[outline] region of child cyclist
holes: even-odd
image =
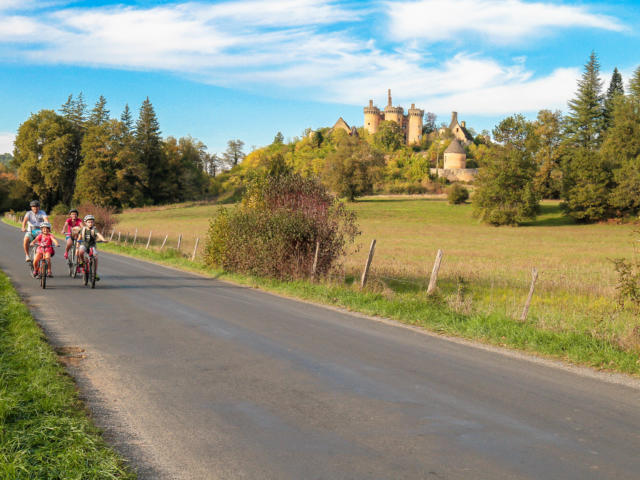
[[[79,263],[85,263],[85,253],[89,252],[89,249],[94,248],[94,254],[96,270],[98,265],[96,243],[99,241],[106,242],[105,238],[96,230],[95,223],[95,217],[92,215],[86,215],[84,218],[85,225],[81,230],[78,237],[79,249],[78,248]],[[96,274],[96,280],[100,279]]]
[[[71,209],[69,212],[69,218],[66,219],[65,223],[61,232],[65,235],[66,243],[64,258],[67,259],[69,250],[73,244],[73,238],[77,238],[77,233],[82,227],[82,220],[78,219],[79,213],[77,209]]]
[[[51,224],[48,222],[43,222],[40,226],[41,232],[31,243],[32,246],[38,244],[36,255],[34,261],[34,277],[38,275],[39,262],[43,257],[49,260],[48,265],[48,276],[52,277],[51,264],[51,258],[55,253],[52,245],[58,247],[60,246],[56,238],[51,233]]]

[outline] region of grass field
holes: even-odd
[[[634,255],[634,231],[638,226],[609,224],[577,225],[563,215],[557,202],[545,202],[536,221],[520,227],[493,227],[481,224],[473,219],[471,205],[453,206],[439,199],[391,198],[371,197],[350,205],[358,213],[362,236],[357,240],[361,248],[353,251],[345,259],[343,273],[348,282],[360,275],[372,237],[377,240],[370,289],[388,296],[403,294],[419,295],[424,291],[437,249],[441,248],[445,253],[438,284],[443,297],[451,308],[462,313],[497,313],[509,317],[519,316],[529,288],[532,266],[540,272],[530,313],[531,320],[542,330],[586,333],[604,339],[627,350],[640,352],[640,317],[635,309],[618,307],[615,297],[616,276],[611,259]],[[146,210],[128,211],[121,215],[118,230],[132,232],[138,227],[140,237],[145,238],[149,230],[169,235],[169,244],[175,245],[179,232],[184,234],[184,251],[191,251],[196,235],[203,239],[210,218],[218,206],[173,206]]]
[[[45,341],[42,333],[4,274],[0,271],[0,478],[13,480],[22,479],[132,479],[136,477],[124,466],[121,458],[106,445],[91,422],[78,398],[74,384],[57,361],[55,354]]]

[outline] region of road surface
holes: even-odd
[[[129,458],[142,478],[245,479],[640,479],[640,391],[636,380],[624,385],[429,335],[410,329],[292,300],[120,256],[100,253],[101,280],[93,291],[66,276],[61,250],[54,260],[54,277],[45,292],[26,273],[18,230],[0,222],[0,268],[8,274],[55,346],[83,353],[67,362],[97,423],[105,429],[107,439]]]

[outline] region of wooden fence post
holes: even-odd
[[[134,237],[132,244],[132,247],[135,247],[135,245],[137,238],[138,230],[136,227]]]
[[[160,248],[161,251],[164,247],[166,243],[168,236],[168,234],[166,234],[164,239]]]
[[[320,242],[318,240],[316,243],[316,247],[314,256],[314,260],[312,268],[312,278],[316,278],[317,265],[319,253]]]
[[[126,247],[128,239],[128,232],[125,233],[125,234],[123,246],[125,246]]]
[[[120,244],[121,240],[121,233],[119,230],[118,235],[118,244]]]
[[[433,267],[428,287],[427,294],[431,294],[435,291],[437,280],[438,273],[440,268],[443,255],[443,251],[440,249],[438,249],[435,261]]]
[[[182,236],[182,234],[180,234],[178,239],[177,246],[177,250],[180,251]]]
[[[375,249],[376,241],[377,240],[373,239],[371,244],[370,249],[365,267],[361,279],[361,290],[366,284],[368,275]]]
[[[149,234],[145,249],[148,249],[149,247],[152,234],[152,231],[150,231]]]
[[[521,316],[520,321],[524,322],[526,320],[534,291],[536,280],[537,282],[538,274],[537,270],[534,266],[532,269],[532,279],[528,296]]]
[[[198,246],[199,242],[199,238],[196,238],[195,245],[191,259],[191,261],[194,261],[195,259]]]
[[[109,241],[111,241],[114,235],[115,229],[112,229],[111,235],[110,236]]]

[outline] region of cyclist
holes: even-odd
[[[78,251],[79,263],[84,263],[85,261],[84,255],[90,248],[94,248],[95,267],[97,273],[98,262],[97,255],[96,242],[99,241],[106,242],[105,238],[96,230],[95,223],[95,217],[89,214],[84,217],[85,225],[80,232],[78,239],[79,247]],[[96,274],[96,280],[100,279]]]
[[[53,277],[51,269],[51,258],[55,253],[52,245],[58,247],[60,246],[56,238],[51,233],[51,224],[48,222],[43,222],[40,226],[41,231],[31,243],[31,245],[38,244],[36,255],[34,261],[34,277],[38,275],[38,269],[39,263],[43,256],[49,260],[48,265],[48,271],[47,273],[49,277]]]
[[[65,235],[66,243],[64,258],[67,259],[69,250],[73,243],[73,238],[77,238],[77,234],[82,227],[82,220],[78,219],[79,213],[77,209],[71,209],[69,212],[69,217],[66,221],[61,232]]]
[[[25,255],[25,261],[30,262],[28,247],[29,249],[29,243],[34,240],[36,236],[40,233],[40,228],[41,224],[48,221],[47,213],[40,209],[40,203],[37,199],[30,202],[30,210],[25,215],[22,222],[21,231],[26,233],[24,237],[23,244]]]

